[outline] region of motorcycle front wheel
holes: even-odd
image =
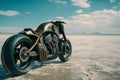
[[[1,57],[1,59],[3,66],[7,72],[11,74],[16,76],[21,75],[26,73],[31,69],[34,64],[34,57],[30,57],[30,56],[26,54],[26,52],[33,44],[32,40],[28,37],[24,35],[20,34],[16,34],[18,35],[15,35],[7,39],[4,44],[2,48]]]
[[[60,40],[60,42],[59,46],[60,50],[59,59],[63,62],[64,62],[68,61],[72,53],[72,49],[71,42],[67,39],[66,43],[64,40]]]

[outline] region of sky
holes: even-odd
[[[24,29],[25,28],[31,28],[35,30],[41,23],[53,20],[53,21],[58,20],[64,21],[68,24],[64,24],[66,34],[70,34],[89,33],[99,32],[101,33],[120,34],[120,0],[0,0],[0,32],[9,32],[16,33]]]

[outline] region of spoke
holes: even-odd
[[[66,58],[70,56],[70,51],[68,50],[70,50],[69,46],[66,46],[65,49],[65,56]]]
[[[19,48],[16,48],[15,53],[19,54],[20,50]]]
[[[22,65],[22,61],[20,61],[20,67],[24,66]]]
[[[20,46],[20,43],[17,47],[19,50],[21,45]]]
[[[16,66],[20,67],[20,61],[19,58],[16,62]]]
[[[22,41],[21,46],[20,48],[24,47],[24,43]]]
[[[20,44],[16,47],[19,49],[20,49],[26,45],[24,44],[26,43],[23,42],[19,43]]]
[[[20,61],[20,67],[24,67],[25,64],[26,66],[26,62],[24,62]]]
[[[26,66],[27,66],[28,62],[24,62],[20,61],[20,67],[23,68]]]
[[[14,51],[14,60],[16,67],[21,68],[19,69],[23,69],[27,67],[28,65],[29,67],[29,64],[31,60],[32,59],[29,59],[25,62],[22,61],[20,57],[20,55],[21,57],[20,52],[23,47],[29,48],[29,44],[26,42],[22,42],[24,41],[20,42],[17,46],[16,44],[16,47]],[[23,56],[23,58],[24,58],[24,57]]]

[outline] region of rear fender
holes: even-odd
[[[22,34],[30,38],[33,42],[37,40],[38,36],[39,35],[34,34],[30,29],[24,29],[24,30],[18,33],[18,34]]]

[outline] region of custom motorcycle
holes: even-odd
[[[32,30],[31,28],[26,28],[22,31],[17,34],[10,37],[6,40],[2,48],[1,57],[1,59],[3,66],[7,72],[11,74],[16,76],[21,75],[26,73],[30,70],[31,70],[36,60],[37,61],[42,62],[44,61],[56,59],[58,57],[63,62],[64,62],[68,61],[71,55],[72,51],[72,47],[70,42],[66,37],[64,32],[64,28],[63,24],[66,22],[60,21],[49,21],[51,22],[46,22],[41,24],[36,30]]]

